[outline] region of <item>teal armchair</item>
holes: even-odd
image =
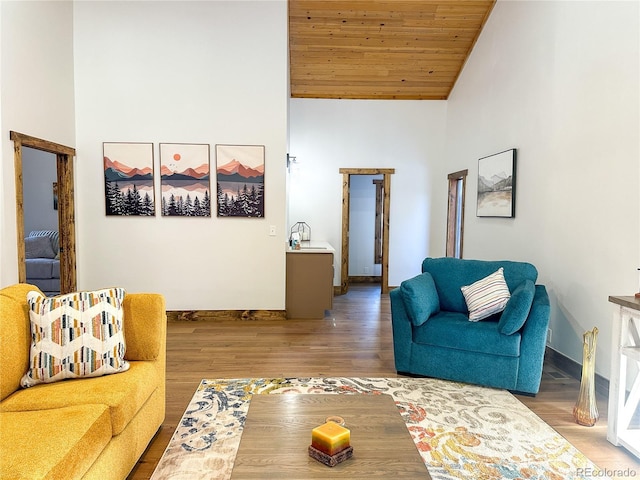
[[[405,281],[390,293],[395,364],[397,372],[403,374],[432,377],[505,389],[515,392],[534,395],[539,391],[550,311],[549,299],[545,287],[536,283],[538,272],[533,265],[523,262],[469,260],[449,258],[426,258],[422,265],[422,274]],[[461,287],[472,284],[502,268],[510,296],[503,311],[476,322],[469,321],[469,313]]]

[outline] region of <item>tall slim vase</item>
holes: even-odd
[[[595,326],[592,331],[586,331],[583,335],[583,359],[581,383],[578,399],[573,410],[573,416],[578,424],[586,426],[594,426],[599,417],[595,394],[595,365],[596,343],[598,330]]]

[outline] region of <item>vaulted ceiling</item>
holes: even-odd
[[[301,98],[400,99],[447,99],[494,5],[495,0],[289,0],[290,96]]]

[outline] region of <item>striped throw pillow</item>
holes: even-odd
[[[461,287],[469,312],[469,320],[474,322],[481,320],[499,312],[503,311],[510,297],[510,293],[504,278],[503,268],[501,267],[497,271],[486,277],[470,285]]]
[[[31,328],[30,367],[21,380],[21,386],[28,387],[42,383],[50,383],[66,379],[100,376],[129,370],[129,363],[124,359],[125,351],[125,341],[123,329],[123,310],[122,305],[125,293],[123,288],[112,288],[94,291],[79,292],[53,297],[44,297],[40,292],[32,291],[27,294]]]

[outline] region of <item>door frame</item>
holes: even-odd
[[[347,294],[349,286],[348,270],[349,260],[349,225],[350,215],[349,211],[350,201],[350,175],[383,175],[383,217],[382,240],[381,287],[381,294],[389,293],[388,269],[389,267],[389,229],[390,195],[391,175],[395,173],[395,169],[391,168],[340,168],[338,172],[342,174],[343,189],[342,202],[342,231],[341,254],[341,277],[340,294]]]
[[[16,219],[18,263],[18,283],[26,283],[26,273],[24,233],[24,201],[22,155],[22,147],[27,147],[51,153],[56,155],[56,163],[58,190],[58,224],[60,251],[60,294],[75,291],[77,286],[76,267],[74,180],[73,159],[76,153],[74,148],[62,145],[13,131],[10,131],[10,138],[14,143],[14,158],[16,201]]]

